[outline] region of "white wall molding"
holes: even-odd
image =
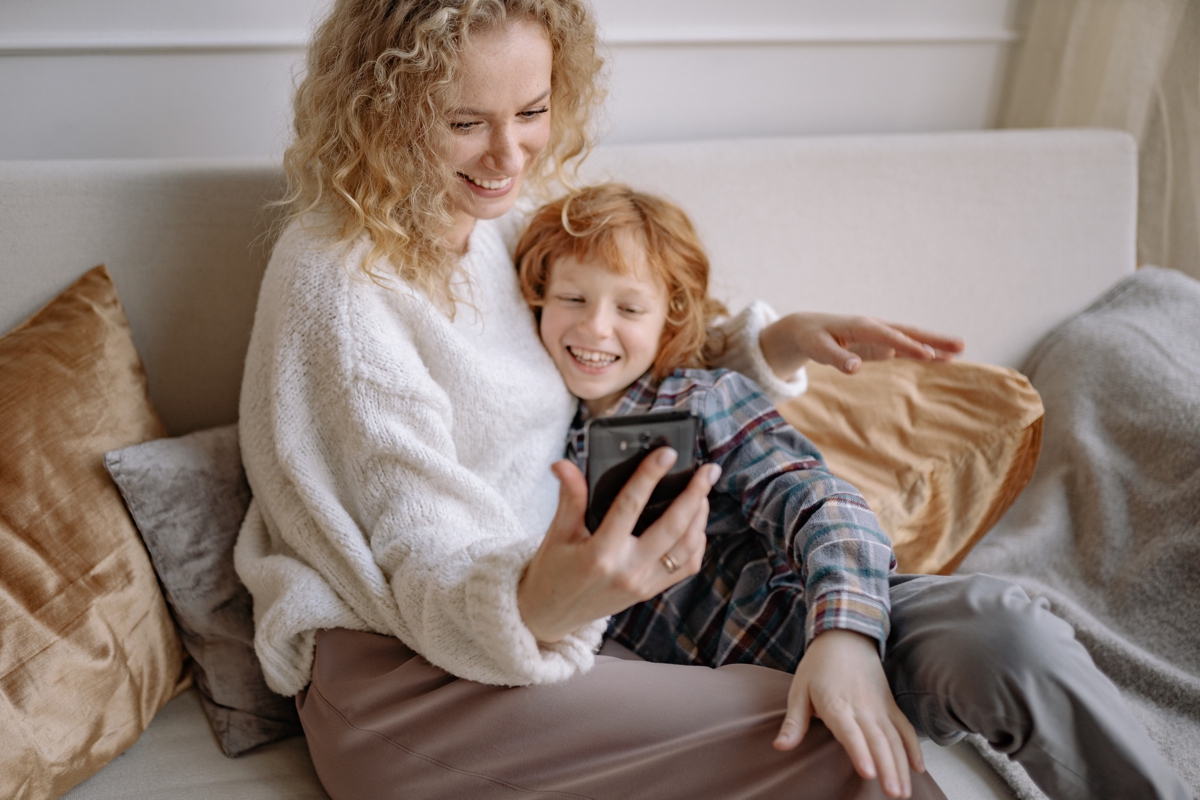
[[[992,126],[1006,60],[1019,38],[1017,0],[855,0],[845,3],[816,0],[590,0],[598,20],[610,78],[602,122],[605,142],[642,142],[702,138],[975,129]],[[291,135],[291,98],[315,22],[324,17],[333,0],[205,0],[199,3],[174,3],[161,0],[0,0],[0,158],[279,157]]]
[[[726,27],[617,28],[604,32],[603,41],[609,47],[768,46],[843,46],[870,45],[914,46],[980,44],[1007,45],[1020,37],[1018,32],[1005,29],[922,29],[907,30],[867,29],[828,30],[763,26],[759,27]],[[0,37],[0,56],[18,56],[105,55],[303,51],[308,41],[308,32],[300,30],[256,31],[162,32],[155,31],[43,36]]]
[[[111,32],[99,34],[61,34],[42,36],[0,37],[0,56],[36,56],[160,54],[303,51],[308,41],[308,32],[300,30],[279,31],[141,32]]]
[[[765,45],[912,45],[1007,44],[1019,38],[1019,33],[1004,28],[986,29],[957,29],[937,28],[908,30],[861,28],[829,30],[825,29],[780,26],[742,27],[673,27],[667,28],[638,27],[616,28],[603,32],[604,43],[611,47],[664,46]]]

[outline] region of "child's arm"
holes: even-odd
[[[872,642],[868,638],[846,631],[830,630],[815,638],[797,668],[789,693],[787,713],[774,743],[776,749],[784,751],[795,748],[806,733],[812,717],[820,718],[846,750],[857,772],[865,779],[877,778],[888,797],[908,797],[911,792],[911,777],[905,765],[924,773],[923,758],[915,731],[896,704]]]
[[[854,631],[875,640],[881,656],[889,629],[888,575],[895,565],[891,543],[857,489],[829,473],[815,447],[778,415],[773,406],[751,381],[735,373],[724,373],[714,383],[704,399],[705,438],[711,459],[721,465],[724,473],[715,488],[714,512],[725,502],[737,503],[745,522],[787,556],[805,585],[807,644],[824,631],[838,629]],[[709,534],[722,535],[723,519],[715,512]],[[740,521],[731,518],[731,534]]]
[[[906,764],[921,772],[925,769],[915,731],[894,702],[881,662],[889,628],[888,574],[896,565],[890,542],[858,491],[828,472],[814,446],[781,418],[754,384],[736,373],[727,373],[717,380],[705,397],[705,436],[711,458],[725,470],[714,490],[736,498],[743,516],[753,528],[785,552],[803,580],[807,607],[805,652],[794,677],[785,718],[774,746],[782,751],[797,747],[814,715],[822,720],[847,751],[862,778],[878,778],[888,797],[908,797],[912,783]],[[721,515],[715,514],[709,535],[720,535]]]

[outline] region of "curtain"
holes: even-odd
[[[1200,0],[1028,0],[1018,7],[1019,24],[1026,32],[1009,65],[999,112],[999,127],[1104,127],[1125,129],[1137,138],[1139,155],[1138,263],[1173,267],[1200,279]]]

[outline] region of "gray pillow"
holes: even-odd
[[[195,677],[207,715],[225,755],[233,757],[260,745],[302,733],[293,700],[276,694],[266,686],[253,646],[252,599],[233,569],[233,546],[251,497],[241,461],[236,426],[230,425],[175,438],[160,439],[105,453],[105,465],[120,490],[145,543],[194,666]]]

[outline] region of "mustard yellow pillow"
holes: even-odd
[[[148,397],[142,364],[131,340],[128,325],[106,268],[93,268],[38,313],[0,339],[0,798],[54,798],[96,771],[135,741],[161,707],[184,685],[181,647],[144,546],[102,462],[103,452],[165,435]]]
[[[1040,451],[1044,410],[1039,395],[1024,376],[1012,369],[969,362],[930,363],[899,360],[865,364],[857,375],[847,376],[830,367],[809,366],[809,391],[779,407],[780,414],[816,444],[833,472],[858,487],[891,537],[901,572],[949,574],[1010,506],[1031,477]]]

